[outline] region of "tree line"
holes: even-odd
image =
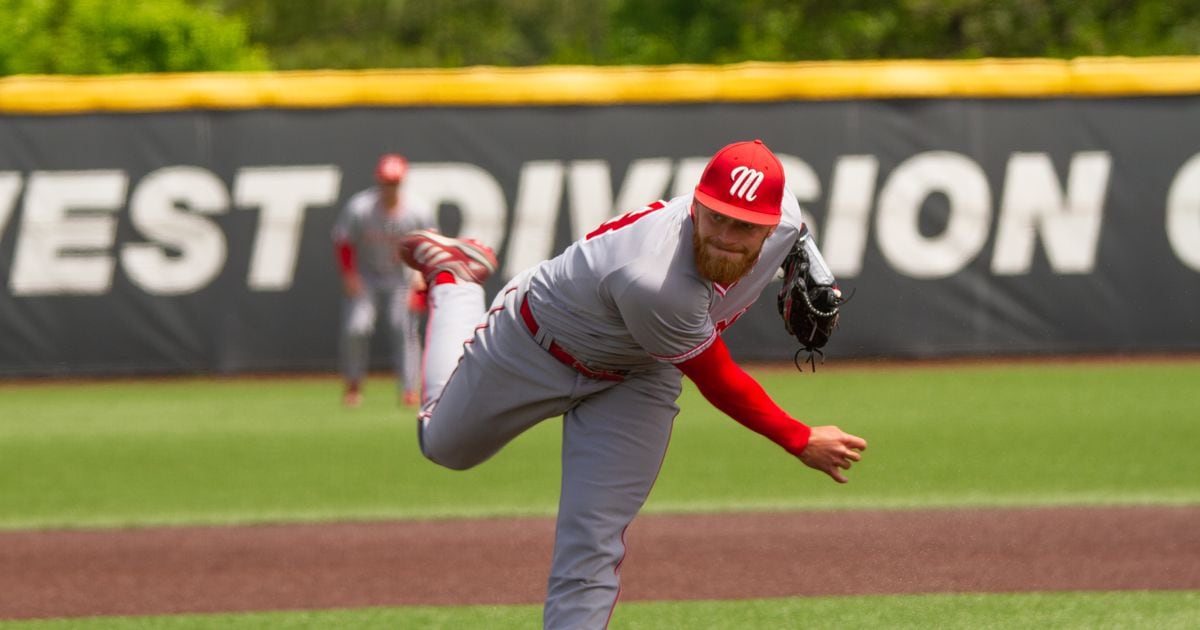
[[[1170,0],[863,0],[411,0],[0,0],[0,74],[105,74],[131,72],[220,71],[548,65],[721,64],[734,62],[922,58],[1038,57],[1200,55],[1200,4]]]

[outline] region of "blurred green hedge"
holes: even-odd
[[[273,64],[279,69],[424,67],[453,67],[471,65],[522,66],[552,64],[721,64],[752,60],[763,61],[924,58],[1131,56],[1200,54],[1200,3],[1171,0],[874,0],[437,0],[347,0],[312,2],[281,0],[219,0],[222,12],[245,19],[254,41],[267,47]]]
[[[107,74],[137,72],[235,71],[268,69],[270,65],[264,49],[250,42],[246,26],[239,18],[222,15],[214,8],[193,5],[181,0],[0,0],[0,75],[23,74]]]
[[[1023,0],[1015,3],[986,0],[737,0],[186,0],[0,0],[0,74],[99,74],[129,72],[395,68],[414,67],[665,64],[724,64],[751,60],[778,61],[923,58],[1038,57],[1200,55],[1200,3],[1171,0]]]

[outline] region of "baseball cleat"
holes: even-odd
[[[346,388],[343,398],[343,403],[346,408],[356,408],[360,406],[362,401],[362,396],[360,386],[356,383],[349,383]]]
[[[494,253],[489,247],[472,239],[459,239],[447,237],[429,230],[419,230],[407,234],[400,240],[398,252],[402,260],[408,265],[419,272],[431,283],[438,272],[447,271],[463,281],[482,283],[497,269],[498,264]]]

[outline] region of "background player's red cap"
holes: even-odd
[[[396,184],[402,181],[406,174],[408,169],[408,165],[407,161],[403,156],[396,154],[384,154],[379,160],[375,172],[376,180],[382,184]]]
[[[785,179],[782,165],[776,156],[759,140],[732,143],[716,153],[705,169],[695,190],[695,199],[714,211],[748,223],[773,226],[779,224],[781,217],[781,206]]]

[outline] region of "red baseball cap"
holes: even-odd
[[[396,154],[384,154],[379,160],[375,172],[376,180],[382,184],[397,184],[402,181],[406,174],[408,169],[408,162],[403,156]]]
[[[712,210],[740,221],[761,225],[777,225],[781,219],[781,207],[785,178],[781,162],[760,139],[729,144],[716,153],[705,169],[694,194],[695,199]]]

